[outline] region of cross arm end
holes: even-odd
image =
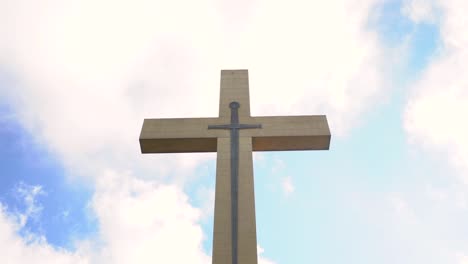
[[[178,119],[145,119],[141,131],[139,139],[141,152],[144,153],[173,153],[196,152],[215,152],[217,145],[217,134],[222,133],[222,131],[218,131],[208,130],[208,125],[213,123],[217,119],[211,118],[180,118]]]
[[[252,146],[254,151],[270,151],[303,150],[328,150],[330,146],[331,135],[326,116],[324,115],[312,115],[310,116],[287,116],[265,117],[255,117],[255,122],[262,124],[262,129],[254,130],[250,131],[252,138]]]

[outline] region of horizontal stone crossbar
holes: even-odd
[[[310,116],[281,116],[241,118],[239,121],[245,124],[262,124],[262,129],[240,130],[240,137],[251,137],[253,151],[321,150],[328,150],[331,136],[326,117],[322,115],[312,115]],[[177,118],[173,119],[145,119],[140,137],[140,144],[142,153],[172,153],[195,152],[216,152],[217,146],[217,138],[222,137],[229,137],[229,132],[224,130],[208,129],[208,125],[218,124],[222,124],[229,121],[219,118]]]

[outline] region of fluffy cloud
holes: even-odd
[[[54,248],[46,241],[45,237],[26,231],[26,236],[20,237],[18,231],[25,231],[25,223],[32,217],[37,215],[40,207],[35,198],[40,187],[25,188],[26,184],[18,190],[19,195],[23,196],[26,209],[22,212],[11,214],[3,205],[0,209],[0,241],[2,260],[6,263],[133,263],[194,263],[207,264],[211,262],[209,257],[203,251],[201,246],[204,238],[201,228],[198,222],[201,214],[200,210],[192,207],[188,202],[188,198],[176,185],[164,185],[153,182],[140,180],[128,175],[118,175],[114,172],[108,171],[101,175],[95,195],[90,204],[90,208],[95,214],[99,224],[99,231],[96,236],[82,241],[76,241],[76,250],[72,251]]]
[[[49,0],[45,5],[26,0],[0,2],[0,26],[0,62],[2,73],[11,75],[12,83],[1,86],[0,95],[17,111],[17,117],[38,141],[44,144],[63,160],[65,166],[75,173],[96,174],[102,164],[121,169],[141,168],[146,173],[166,175],[175,168],[184,168],[187,173],[203,156],[173,156],[143,157],[138,154],[137,140],[143,117],[212,116],[217,114],[219,79],[219,70],[223,68],[250,68],[253,107],[254,114],[328,114],[335,134],[342,134],[357,123],[361,115],[385,92],[381,71],[382,56],[375,32],[370,30],[368,18],[376,0],[335,0],[317,5],[307,1],[294,1],[287,4],[277,1],[242,2],[233,9],[224,1],[218,2],[207,0],[195,3],[188,1],[107,1],[67,1]]]
[[[21,237],[19,237],[16,233],[18,226],[16,222],[6,216],[4,208],[1,209],[0,216],[0,241],[2,257],[2,263],[13,263],[17,264],[26,263],[63,263],[65,264],[72,263],[76,264],[81,263],[88,263],[86,259],[74,253],[72,253],[62,250],[55,249],[42,240],[36,240],[30,241],[31,238],[26,241]]]
[[[14,110],[16,117],[38,143],[43,145],[62,162],[69,175],[85,176],[97,189],[91,204],[100,225],[98,238],[80,243],[79,254],[90,261],[141,262],[143,257],[154,258],[157,262],[202,263],[209,261],[199,248],[203,235],[197,223],[200,212],[189,204],[180,186],[199,163],[213,159],[213,155],[140,155],[137,141],[143,117],[216,116],[219,84],[219,70],[225,68],[248,68],[250,72],[251,93],[253,113],[259,115],[286,114],[328,114],[334,133],[343,134],[358,123],[362,114],[384,95],[386,87],[382,83],[382,53],[375,33],[368,24],[369,15],[377,0],[339,0],[316,3],[308,1],[241,1],[233,5],[228,1],[170,1],[50,0],[38,2],[26,0],[8,1],[0,0],[0,77],[0,99]],[[72,255],[52,249],[46,244],[41,246],[59,257],[75,259]],[[183,230],[190,236],[179,239]],[[188,254],[175,254],[182,249]]]
[[[257,245],[257,250],[259,257],[259,264],[275,264],[275,262],[274,262],[269,259],[265,258],[261,256],[263,254],[264,250],[260,245]]]
[[[37,204],[36,199],[38,195],[44,194],[42,187],[38,185],[34,186],[29,186],[21,182],[15,191],[19,199],[23,200],[25,205],[25,210],[21,213],[17,215],[19,219],[19,226],[24,227],[27,221],[31,219],[35,219],[40,214],[43,209],[41,205]]]
[[[468,256],[467,256],[460,254],[459,260],[459,264],[467,264],[468,262]]]
[[[291,176],[287,176],[283,178],[282,183],[282,188],[285,195],[287,196],[293,193],[294,191],[294,187]]]
[[[122,175],[118,176],[115,172],[107,171],[101,177],[98,184],[96,193],[90,204],[90,209],[95,212],[99,223],[99,234],[92,238],[81,241],[76,241],[76,250],[72,251],[53,247],[47,242],[45,237],[32,233],[24,237],[19,236],[18,232],[24,230],[26,222],[32,217],[38,217],[41,205],[37,203],[36,197],[40,190],[41,186],[30,186],[23,184],[15,191],[22,197],[26,207],[25,211],[12,214],[0,203],[0,241],[2,260],[6,263],[71,263],[75,264],[86,263],[176,263],[195,263],[206,264],[211,263],[211,259],[202,251],[201,244],[204,238],[201,228],[197,223],[201,216],[201,211],[191,206],[188,202],[188,198],[176,185],[164,185],[153,182],[144,181],[128,175]],[[264,248],[258,247],[259,263],[264,264],[274,264],[263,256]]]
[[[460,238],[467,217],[466,210],[468,202],[466,192],[468,185],[468,141],[466,136],[468,132],[468,126],[465,120],[468,113],[468,79],[466,72],[468,65],[468,38],[466,32],[468,5],[466,1],[451,0],[447,1],[432,1],[437,10],[433,10],[437,15],[437,26],[439,26],[441,39],[437,55],[430,63],[419,79],[412,85],[404,116],[404,126],[411,142],[425,151],[434,154],[441,163],[433,166],[443,166],[443,162],[448,163],[455,171],[447,175],[457,175],[457,178],[446,178],[450,185],[430,186],[427,192],[431,199],[430,204],[420,205],[419,217],[426,222],[432,221],[431,225],[432,229],[445,234],[444,245],[435,245],[439,248],[446,248],[447,252],[453,259],[452,263],[466,263],[467,243]],[[445,215],[456,215],[456,217],[442,217]],[[426,207],[427,213],[420,212]]]
[[[403,1],[402,13],[408,17],[413,21],[417,23],[424,22],[435,22],[436,16],[436,2],[432,0],[411,0],[407,1]]]
[[[215,193],[215,188],[201,187],[197,192],[196,196],[197,200],[201,201],[202,218],[205,219],[209,218],[213,218],[214,211]]]
[[[310,114],[324,113],[328,116],[334,135],[341,135],[361,121],[359,117],[388,91],[382,82],[382,53],[375,32],[369,30],[369,15],[376,1],[329,1],[318,4],[308,1],[293,1],[286,4],[279,1],[261,1],[262,5],[248,29],[235,44],[242,49],[236,60],[237,66],[244,62],[251,71],[251,84],[252,112],[259,115]]]
[[[468,133],[468,125],[463,121],[468,113],[468,78],[465,73],[468,66],[468,39],[464,27],[468,22],[465,14],[468,10],[468,4],[464,1],[442,1],[438,3],[441,8],[441,18],[440,25],[442,40],[442,48],[438,57],[433,60],[421,77],[414,85],[412,94],[409,98],[405,114],[405,128],[413,143],[422,145],[426,149],[444,154],[452,164],[463,171],[461,175],[463,181],[468,184],[467,172],[468,168],[468,141],[466,137]]]
[[[143,181],[129,175],[118,175],[114,172],[108,170],[98,181],[96,192],[90,206],[96,214],[99,224],[98,240],[82,242],[78,250],[92,258],[92,263],[210,263],[210,258],[204,254],[201,246],[204,238],[202,230],[198,222],[202,212],[188,204],[188,198],[176,185],[163,185],[153,181]]]
[[[409,224],[414,224],[416,220],[416,215],[414,211],[408,203],[408,201],[403,198],[400,194],[395,193],[388,195],[388,202],[393,210],[392,210],[395,215],[395,218],[402,222]]]
[[[31,233],[25,228],[26,223],[32,219],[38,217],[42,207],[37,203],[36,198],[41,190],[41,186],[29,186],[22,183],[16,191],[19,198],[21,198],[25,205],[25,209],[21,212],[10,212],[6,206],[0,203],[0,250],[2,257],[2,263],[45,263],[83,264],[88,263],[87,259],[75,253],[72,253],[65,250],[54,248],[47,243],[45,237],[37,234]],[[21,230],[24,235],[22,237],[18,234]]]

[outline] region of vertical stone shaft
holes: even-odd
[[[250,117],[250,105],[249,94],[248,71],[246,70],[222,70],[221,73],[220,96],[219,113],[219,117],[224,118],[230,118],[231,114],[229,104],[234,101],[240,103],[241,107],[239,110],[239,117]],[[230,119],[226,119],[227,122]]]
[[[254,188],[252,154],[252,139],[248,136],[243,136],[243,133],[239,133],[239,156],[238,165],[237,222],[237,256],[238,264],[257,264],[257,253],[256,230],[255,209]],[[231,146],[230,137],[219,137],[217,141],[217,159],[214,221],[213,244],[213,264],[232,264],[232,230],[231,215],[232,211],[231,176]],[[240,103],[239,114],[239,118],[250,116],[248,84],[248,80],[247,71],[228,71],[221,71],[221,90],[219,116],[227,121],[230,120],[231,112],[229,105],[231,102],[236,101]]]

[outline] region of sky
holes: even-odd
[[[140,154],[138,138],[144,118],[213,117],[218,113],[220,69],[248,69],[252,116],[326,114],[332,134],[330,151],[254,152],[254,168],[259,264],[313,263],[386,264],[468,264],[468,136],[468,124],[463,121],[468,114],[468,15],[468,0],[367,0],[291,1],[263,0],[242,1],[54,0],[0,0],[0,263],[23,263],[211,263],[216,154]]]

